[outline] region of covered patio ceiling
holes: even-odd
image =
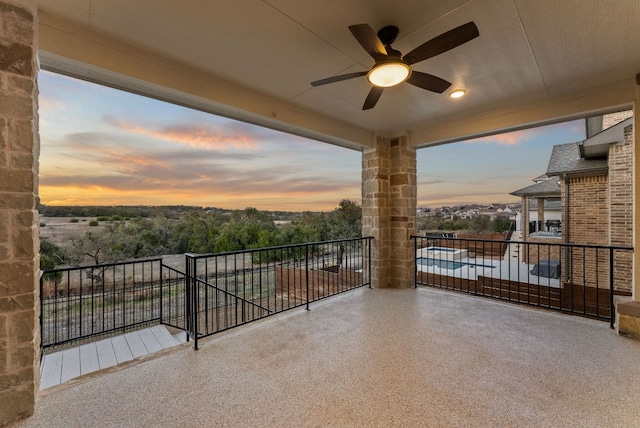
[[[640,4],[635,0],[472,0],[334,1],[310,2],[294,0],[220,0],[216,2],[160,0],[39,0],[39,46],[41,67],[280,130],[356,149],[370,146],[376,134],[390,137],[410,133],[412,144],[420,147],[628,108],[637,97],[636,74],[640,72]],[[365,77],[312,88],[309,82],[335,75],[368,70],[375,63],[350,33],[348,25],[367,23],[376,31],[385,25],[396,25],[401,32],[392,47],[405,53],[446,31],[470,21],[476,22],[480,36],[461,46],[414,65],[414,70],[430,73],[452,82],[452,88],[466,88],[467,96],[456,100],[406,84],[385,90],[375,109],[362,111],[362,106],[370,87]]]

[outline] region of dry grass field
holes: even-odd
[[[66,247],[73,236],[82,236],[86,231],[93,230],[102,230],[107,222],[99,222],[99,226],[89,226],[90,222],[97,219],[94,217],[40,217],[40,237],[46,239],[52,243],[60,247]],[[72,218],[76,218],[79,222],[71,222]]]

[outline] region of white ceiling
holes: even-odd
[[[289,0],[37,0],[42,15],[58,18],[94,33],[195,69],[213,78],[231,82],[250,93],[261,94],[314,117],[375,134],[411,133],[418,146],[588,114],[629,104],[637,97],[634,76],[640,72],[640,2],[636,0],[336,0],[311,1]],[[369,69],[374,63],[346,28],[351,24],[368,23],[376,30],[386,25],[397,25],[401,31],[393,47],[405,53],[431,38],[469,21],[475,21],[481,36],[463,45],[415,65],[413,69],[437,75],[468,91],[467,97],[455,100],[405,84],[385,90],[375,109],[361,111],[369,86],[365,77],[313,88],[309,82],[330,76]],[[42,30],[41,46],[55,54],[73,56],[73,50],[57,47]],[[245,103],[226,100],[236,110],[243,110]],[[330,125],[312,132],[331,135]],[[273,127],[287,129],[274,119]],[[69,30],[69,37],[80,32]]]

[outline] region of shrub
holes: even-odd
[[[40,223],[40,226],[41,228],[46,226],[46,223]]]
[[[72,218],[71,220],[70,218],[70,223],[77,223],[80,221],[76,218]]]
[[[92,220],[89,222],[89,226],[97,226],[99,225],[99,221],[97,220]]]

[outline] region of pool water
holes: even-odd
[[[495,268],[495,266],[464,262],[438,259],[421,257],[417,259],[417,263],[420,265],[429,267],[434,266],[438,267],[442,269],[451,269],[453,270],[458,269],[464,266],[467,266],[471,268],[479,267],[488,268]]]

